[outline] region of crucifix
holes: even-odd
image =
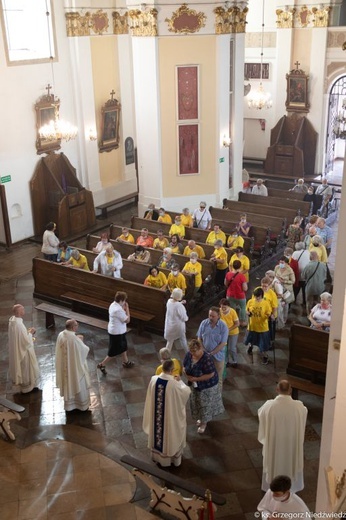
[[[115,92],[113,88],[111,92],[110,91],[111,99],[113,102],[113,97],[115,94]]]
[[[47,97],[50,97],[50,91],[52,88],[52,87],[48,82],[48,84],[46,88],[47,92],[48,91]]]
[[[296,70],[298,70],[298,67],[300,66],[300,62],[299,64],[298,60],[293,64],[296,66]]]

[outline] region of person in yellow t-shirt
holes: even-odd
[[[216,267],[215,284],[220,286],[224,286],[224,280],[225,276],[228,271],[228,260],[227,253],[222,244],[222,240],[216,240],[214,244],[214,252],[211,257],[210,261],[215,263]]]
[[[182,369],[180,361],[175,358],[171,358],[171,353],[167,347],[160,349],[159,354],[161,362],[161,366],[160,364],[156,370],[155,376],[156,375],[160,375],[162,372],[162,366],[165,360],[172,360],[174,364],[174,367],[172,375],[175,376],[181,376],[182,374]]]
[[[318,261],[325,263],[327,263],[328,259],[328,257],[327,252],[322,239],[319,235],[315,235],[310,242],[309,248],[309,252],[314,251],[317,253],[318,257]]]
[[[249,258],[244,254],[244,249],[241,247],[237,247],[235,254],[233,254],[230,260],[229,265],[232,266],[235,260],[239,260],[241,263],[241,267],[240,272],[245,275],[246,281],[249,282],[249,278],[250,262]]]
[[[117,242],[125,243],[129,243],[134,244],[135,242],[135,240],[132,234],[130,233],[128,228],[124,227],[122,229],[122,234],[118,237],[116,239]]]
[[[180,215],[181,219],[181,224],[185,227],[193,228],[193,218],[189,211],[189,208],[184,208],[183,211],[184,212]]]
[[[270,304],[271,310],[271,314],[268,320],[268,324],[270,335],[271,342],[275,340],[276,326],[276,322],[278,310],[278,300],[277,296],[275,292],[271,287],[271,279],[265,276],[265,277],[261,279],[261,287],[264,293],[264,299]],[[254,298],[254,296],[251,297]]]
[[[239,235],[237,230],[233,230],[228,238],[227,243],[227,247],[231,249],[234,254],[235,250],[239,247],[243,248],[244,244],[244,239],[243,237]]]
[[[227,298],[220,299],[219,305],[221,310],[220,316],[222,321],[224,321],[228,328],[229,333],[227,346],[226,348],[225,363],[226,361],[225,367],[237,367],[237,345],[239,334],[239,321],[237,313],[235,309],[231,308]],[[226,377],[225,371],[224,373],[225,377]]]
[[[173,223],[169,231],[169,236],[171,237],[175,234],[177,234],[180,238],[184,238],[185,236],[185,228],[181,223],[181,218],[180,216],[176,216],[175,218],[174,225]]]
[[[166,290],[167,286],[167,279],[164,273],[160,271],[159,270],[157,266],[151,266],[149,269],[149,274],[144,281],[144,285],[156,288],[163,290]]]
[[[247,303],[247,313],[249,317],[248,332],[244,342],[247,347],[247,353],[252,356],[254,344],[258,346],[262,360],[262,364],[268,364],[268,357],[267,352],[270,347],[270,335],[268,321],[271,314],[271,307],[268,301],[264,300],[264,292],[262,288],[256,288],[253,293],[254,298],[251,298]]]
[[[159,211],[159,215],[158,222],[164,223],[167,224],[172,224],[172,220],[170,215],[166,213],[164,208],[160,208]]]
[[[65,262],[62,262],[61,265],[65,265],[71,267],[83,270],[90,271],[88,264],[88,262],[86,256],[81,254],[78,249],[73,249],[69,260]]]
[[[190,255],[190,261],[185,264],[183,269],[182,272],[184,274],[194,274],[195,276],[195,293],[197,293],[202,284],[202,266],[198,261],[198,257],[197,253],[193,252]]]
[[[169,291],[172,293],[173,289],[178,288],[182,290],[184,296],[186,289],[186,281],[184,275],[180,272],[180,268],[178,264],[174,264],[172,268],[171,272],[168,276],[167,281]]]
[[[198,257],[199,258],[204,259],[206,255],[205,254],[204,249],[193,240],[189,240],[187,245],[184,250],[183,255],[186,256],[191,256],[189,255],[193,252],[197,253]]]
[[[159,229],[158,231],[157,229],[157,238],[154,239],[153,246],[156,249],[164,250],[168,245],[169,243],[167,238],[165,237],[164,236],[163,230]]]
[[[226,236],[224,232],[221,229],[219,225],[215,224],[214,226],[214,230],[209,233],[206,240],[206,243],[213,246],[216,240],[221,240],[223,247],[226,243]]]

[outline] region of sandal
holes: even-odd
[[[134,362],[130,361],[126,361],[128,362],[123,362],[122,364],[124,368],[132,368],[134,366]]]
[[[103,375],[106,375],[107,373],[106,369],[104,365],[101,364],[103,363],[99,363],[97,366],[98,369],[100,369]]]

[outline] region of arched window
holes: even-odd
[[[346,132],[346,76],[343,76],[335,81],[330,91],[329,98],[328,123],[325,156],[325,175],[336,169],[343,171],[343,165],[345,154]]]

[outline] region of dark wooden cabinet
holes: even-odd
[[[53,153],[39,160],[30,183],[32,201],[35,235],[42,235],[48,222],[52,221],[57,224],[57,235],[62,239],[85,231],[96,222],[92,192],[84,188],[77,178],[75,169],[63,153],[57,154]]]

